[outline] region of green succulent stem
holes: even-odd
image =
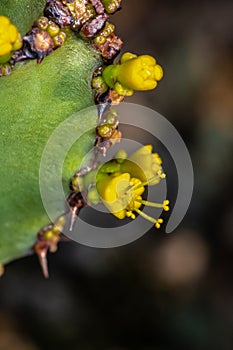
[[[93,72],[102,62],[98,53],[87,43],[78,38],[71,32],[67,31],[67,39],[64,45],[43,60],[41,64],[37,64],[35,60],[25,63],[17,64],[10,76],[0,78],[0,113],[1,117],[0,150],[1,177],[0,196],[0,265],[29,253],[32,246],[35,242],[38,230],[47,225],[50,221],[44,209],[40,194],[39,183],[39,170],[42,153],[47,142],[52,133],[60,123],[71,115],[93,104],[93,92],[91,88],[91,80]],[[0,14],[8,16],[17,27],[23,36],[30,29],[32,24],[43,12],[45,1],[17,0],[0,0]],[[86,125],[93,126],[93,132],[86,134],[74,146],[75,161],[67,163],[64,168],[64,182],[68,185],[69,180],[78,167],[82,158],[93,145],[96,117],[91,115],[85,119],[80,116],[78,122],[81,131]]]

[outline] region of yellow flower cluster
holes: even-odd
[[[158,154],[159,153],[152,153],[153,148],[152,145],[145,145],[136,151],[132,154],[122,163],[121,168],[121,172],[130,172],[131,176],[139,178],[142,182],[146,182],[150,185],[155,185],[159,183],[161,179],[165,178],[167,176],[163,173],[162,166],[162,160]]]
[[[140,210],[141,205],[150,206],[156,208],[160,208],[165,211],[169,211],[169,201],[165,200],[161,203],[156,203],[143,200],[142,195],[144,193],[146,185],[156,185],[165,175],[162,171],[161,163],[162,163],[161,159],[156,153],[152,154],[152,145],[148,145],[141,148],[131,155],[128,159],[118,160],[118,164],[109,162],[103,166],[104,171],[101,172],[101,167],[100,169],[100,173],[97,177],[96,188],[98,193],[104,204],[113,215],[120,219],[128,218],[135,219],[137,213],[147,220],[154,223],[156,228],[160,228],[161,224],[163,221],[161,218],[155,219]],[[113,168],[111,173],[111,164]]]
[[[15,25],[12,24],[8,18],[4,16],[0,16],[0,63],[4,64],[5,63],[9,61],[12,55],[12,52],[21,48],[22,44],[22,42],[20,34],[17,29]]]
[[[123,54],[119,64],[115,64],[107,66],[103,71],[102,77],[107,86],[113,89],[120,95],[127,96],[131,96],[135,90],[142,91],[155,89],[158,83],[163,77],[163,71],[161,66],[157,64],[156,60],[152,56],[148,55],[144,55],[138,56],[134,54],[128,52]]]

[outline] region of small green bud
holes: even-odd
[[[47,30],[48,34],[52,37],[53,37],[57,36],[60,32],[60,27],[58,25],[51,21],[50,20],[47,28]]]
[[[102,94],[107,91],[108,87],[101,76],[98,76],[92,79],[92,88],[93,88],[98,92],[96,93]]]
[[[63,45],[66,39],[66,34],[64,32],[60,32],[59,34],[54,37],[53,38],[54,45],[57,47],[59,47]]]
[[[115,159],[116,159],[119,164],[120,162],[120,164],[124,162],[125,159],[127,159],[127,152],[124,150],[122,149],[118,151],[115,155]]]
[[[49,21],[48,18],[44,17],[40,17],[36,22],[37,27],[42,30],[46,30],[48,26]]]
[[[104,29],[99,33],[105,37],[107,37],[113,33],[115,29],[115,26],[112,24],[108,22],[106,22]]]
[[[99,35],[92,41],[96,44],[99,45],[103,45],[105,43],[106,39],[103,35]]]
[[[0,77],[3,76],[7,76],[11,74],[11,68],[10,64],[6,63],[7,64],[0,64]]]
[[[54,237],[54,233],[52,229],[51,230],[47,230],[44,234],[44,237],[46,240],[50,240]]]
[[[110,124],[103,124],[97,127],[97,131],[100,136],[104,138],[110,138],[115,128],[114,129],[114,125]]]
[[[89,189],[87,197],[88,201],[94,204],[95,205],[97,205],[99,203],[100,199],[99,195],[96,188],[97,187],[93,187]]]
[[[97,169],[93,170],[87,173],[83,178],[84,179],[84,183],[83,184],[85,189],[88,189],[90,186],[91,185],[95,183],[96,182],[96,178],[97,170],[95,170]]]
[[[124,88],[126,87],[122,86],[118,81],[114,86],[114,89],[118,95],[125,96],[132,96],[134,92],[132,89]]]
[[[112,14],[116,12],[120,7],[121,3],[121,0],[102,0],[102,2],[104,6],[107,13]]]
[[[120,164],[115,161],[109,161],[105,163],[99,168],[99,171],[97,175],[98,176],[98,180],[103,174],[107,174],[118,173],[120,170]]]
[[[84,181],[82,177],[78,176],[74,176],[71,181],[71,185],[74,191],[78,193],[82,191],[84,185]]]

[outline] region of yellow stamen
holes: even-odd
[[[158,230],[160,228],[162,223],[163,223],[163,219],[159,218],[160,219],[157,219],[155,223],[155,226]]]
[[[169,205],[168,207],[169,201],[170,200],[166,200],[162,203],[157,203],[144,200],[139,200],[137,197],[137,202],[141,203],[142,204],[147,206],[159,208],[162,208],[166,211],[170,210],[169,209]]]
[[[159,177],[156,175],[146,181],[138,183],[137,183],[133,186],[129,188],[129,189],[126,193],[130,190],[132,190],[133,188],[134,191],[142,187],[148,186],[148,185],[156,179]]]
[[[159,208],[163,208],[164,207],[163,204],[151,202],[144,200],[139,201],[140,203],[147,206]]]
[[[165,211],[169,211],[170,207],[169,209],[168,203],[169,205],[169,200],[164,200],[163,204],[163,208]]]
[[[156,224],[157,220],[158,219],[155,219],[147,214],[146,214],[139,209],[135,208],[134,210],[140,215],[147,220],[155,224]]]
[[[126,216],[132,219],[135,219],[136,217],[136,215],[131,211],[126,211]]]

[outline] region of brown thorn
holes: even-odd
[[[37,257],[38,255],[39,262],[41,266],[44,277],[47,279],[49,278],[48,266],[47,255],[47,250],[42,250],[39,252],[37,252]]]
[[[36,244],[34,245],[33,249],[35,253],[36,253],[39,260],[40,265],[42,269],[43,274],[46,279],[49,278],[48,266],[47,259],[47,253],[49,246],[49,242],[44,241],[42,240],[38,240]],[[38,234],[38,239],[40,239],[39,236]]]
[[[76,206],[73,208],[72,209],[71,220],[69,229],[70,233],[73,229],[75,222],[77,218],[77,213],[78,207]]]
[[[0,278],[4,273],[4,265],[0,264]]]

